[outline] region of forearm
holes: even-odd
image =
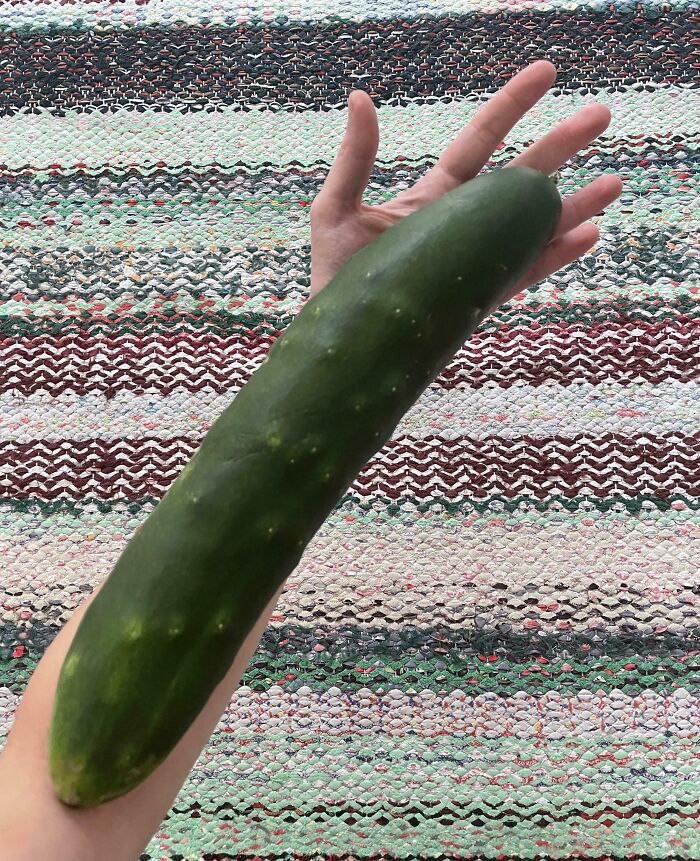
[[[0,861],[40,861],[46,857],[56,861],[135,861],[158,828],[225,709],[257,647],[282,590],[282,586],[270,602],[239,651],[227,675],[214,691],[205,707],[169,756],[152,775],[128,794],[95,808],[81,809],[67,807],[56,799],[50,781],[48,766],[48,730],[53,700],[61,665],[83,614],[95,594],[81,605],[51,644],[32,675],[19,707],[4,751],[0,757]]]

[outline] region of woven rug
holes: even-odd
[[[390,443],[368,464],[314,540],[292,578],[240,688],[143,860],[255,859],[700,858],[700,355],[698,153],[700,105],[697,1],[592,3],[482,0],[269,3],[195,0],[7,1],[0,4],[0,523],[1,535],[0,730],[6,734],[23,689],[47,645],[88,592],[106,576],[125,543],[193,453],[206,429],[244,383],[303,303],[309,288],[309,208],[341,140],[350,88],[366,89],[377,104],[382,145],[365,201],[381,202],[422,175],[488,96],[533,59],[548,58],[560,69],[557,85],[514,131],[489,166],[501,165],[561,118],[594,99],[610,106],[614,118],[608,132],[563,168],[559,186],[566,195],[605,170],[624,176],[624,195],[599,221],[602,239],[591,253],[502,308],[484,324],[402,422]]]

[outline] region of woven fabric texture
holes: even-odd
[[[388,445],[369,463],[317,535],[291,579],[242,684],[144,857],[144,861],[623,858],[700,858],[700,355],[698,149],[700,122],[698,3],[417,0],[285,3],[223,0],[14,0],[0,4],[0,736],[5,736],[28,677],[62,624],[111,567],[125,543],[190,457],[210,423],[236,394],[303,303],[309,289],[309,208],[341,140],[350,89],[366,89],[378,108],[382,144],[365,201],[381,202],[423,174],[489,95],[532,59],[549,58],[559,69],[557,84],[512,133],[488,166],[500,166],[566,115],[595,99],[614,111],[609,131],[561,169],[560,189],[568,195],[605,170],[621,174],[623,195],[600,219],[601,239],[593,252],[505,305],[486,321],[405,417]]]

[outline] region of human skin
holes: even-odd
[[[0,761],[0,861],[135,861],[157,830],[232,697],[272,615],[283,585],[268,605],[238,653],[230,669],[202,711],[167,759],[141,784],[124,796],[94,808],[81,809],[65,806],[54,796],[48,771],[48,727],[59,671],[83,613],[101,586],[73,613],[46,651],[27,685]],[[434,166],[411,187],[380,206],[368,206],[361,201],[373,168],[379,141],[376,111],[369,95],[362,91],[351,92],[349,116],[344,138],[324,184],[311,206],[311,296],[323,288],[350,257],[395,222],[477,175],[514,125],[529,111],[554,83],[557,70],[549,63],[541,60],[523,69],[489,100],[444,151]],[[589,221],[619,196],[622,184],[618,177],[606,173],[564,200],[557,231],[537,262],[512,290],[511,297],[577,259],[597,242],[598,229]],[[557,125],[509,163],[552,173],[603,132],[610,122],[610,112],[602,105],[590,104]]]

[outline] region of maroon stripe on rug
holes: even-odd
[[[352,486],[354,493],[365,496],[459,499],[463,495],[482,499],[498,493],[510,498],[525,494],[541,500],[553,496],[635,496],[648,493],[664,499],[675,493],[700,497],[700,432],[693,435],[672,434],[632,437],[619,435],[505,439],[501,438],[445,440],[436,437],[418,441],[403,436],[389,442],[364,468]],[[5,496],[47,499],[88,497],[134,499],[162,495],[193,454],[200,440],[184,438],[161,439],[145,438],[134,440],[0,442],[0,486]]]
[[[207,389],[224,392],[238,390],[261,363],[278,334],[232,334],[229,338],[206,333],[138,334],[98,338],[81,332],[65,336],[0,340],[0,392],[15,391],[26,393],[45,390],[54,395],[69,391],[81,394],[100,391],[110,394],[123,389],[138,393],[168,393],[178,389],[193,391]],[[623,382],[644,381],[656,383],[671,379],[685,382],[700,379],[700,320],[667,320],[653,323],[629,322],[617,325],[609,322],[586,326],[580,324],[536,325],[478,331],[462,348],[436,382],[441,387],[527,384],[618,381]]]

